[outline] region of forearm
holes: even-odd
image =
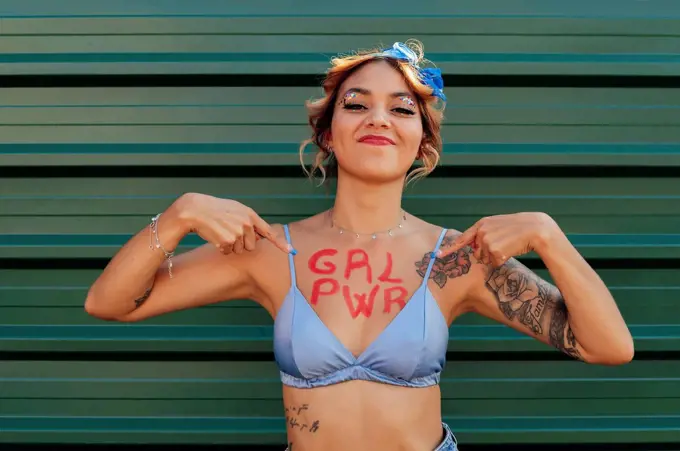
[[[85,308],[88,312],[97,316],[115,318],[130,312],[143,302],[149,294],[158,270],[166,259],[163,251],[155,246],[155,240],[152,236],[150,228],[147,226],[128,241],[116,254],[110,261],[100,276],[91,287],[88,293]],[[158,220],[158,237],[163,247],[170,252],[174,250],[186,233],[175,209],[171,206]]]
[[[548,238],[543,240],[536,250],[548,269],[557,287],[566,306],[567,320],[576,340],[583,351],[583,358],[592,363],[615,364],[629,361],[633,355],[633,341],[629,331],[611,294],[598,275],[572,245],[562,231],[557,226]]]

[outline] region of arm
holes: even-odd
[[[195,196],[190,195],[179,199],[160,217],[158,224],[159,239],[165,249],[173,250],[190,230],[194,230],[210,243],[173,258],[173,278],[168,277],[168,264],[162,250],[149,247],[151,237],[148,225],[136,235],[114,256],[105,269],[89,290],[85,304],[87,313],[98,318],[112,321],[133,322],[175,311],[196,307],[233,299],[255,299],[256,287],[250,272],[255,260],[260,259],[261,249],[255,249],[254,228],[261,230],[263,235],[268,235],[281,246],[287,246],[273,235],[267,225],[250,210],[235,202],[201,195]],[[200,213],[202,220],[197,222],[195,215],[186,212],[192,209]],[[231,218],[223,220],[229,208],[232,208]],[[248,227],[248,214],[254,218]]]
[[[486,258],[470,257],[475,263],[470,272],[474,279],[466,300],[467,309],[504,324],[554,347],[572,357],[586,362],[613,365],[627,363],[633,358],[633,340],[610,292],[596,273],[581,256],[554,222],[547,215],[538,217],[543,227],[538,228],[539,233],[527,240],[533,244],[526,249],[532,249],[541,257],[557,286],[551,285],[512,257],[500,266],[495,266]],[[491,254],[517,254],[513,252],[502,251],[503,245],[493,246],[493,228],[488,228],[486,233],[491,240],[483,244],[485,233],[477,242]],[[469,247],[458,250],[470,254],[474,251]],[[525,230],[529,228],[526,223],[522,223],[520,228]]]

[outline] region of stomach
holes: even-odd
[[[308,389],[301,389],[287,386],[283,386],[283,397],[287,428],[288,444],[291,451],[347,451],[374,451],[378,450],[401,451],[433,451],[443,439],[441,416],[441,395],[439,386],[420,388],[401,387],[359,380]]]

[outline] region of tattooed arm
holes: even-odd
[[[615,303],[606,287],[594,271],[565,238],[558,237],[536,250],[546,265],[559,289],[542,279],[513,257],[497,269],[476,259],[469,246],[443,258],[441,269],[449,266],[448,273],[458,274],[468,261],[469,287],[465,302],[465,310],[473,311],[513,328],[555,348],[576,359],[587,362],[613,365],[626,363],[633,358],[633,341]]]
[[[511,259],[498,269],[480,263],[480,272],[484,279],[483,286],[473,291],[470,299],[472,310],[478,313],[507,325],[521,332],[526,333],[578,360],[585,360],[586,353],[576,339],[570,324],[568,311],[563,296],[557,288],[543,280],[515,259]]]

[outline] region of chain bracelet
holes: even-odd
[[[168,261],[168,267],[169,277],[173,279],[172,268],[173,268],[172,257],[174,256],[174,252],[168,252],[162,245],[159,239],[158,234],[158,221],[161,215],[161,212],[151,219],[150,228],[150,243],[149,248],[152,250],[156,249],[160,249],[164,253],[165,257]]]

